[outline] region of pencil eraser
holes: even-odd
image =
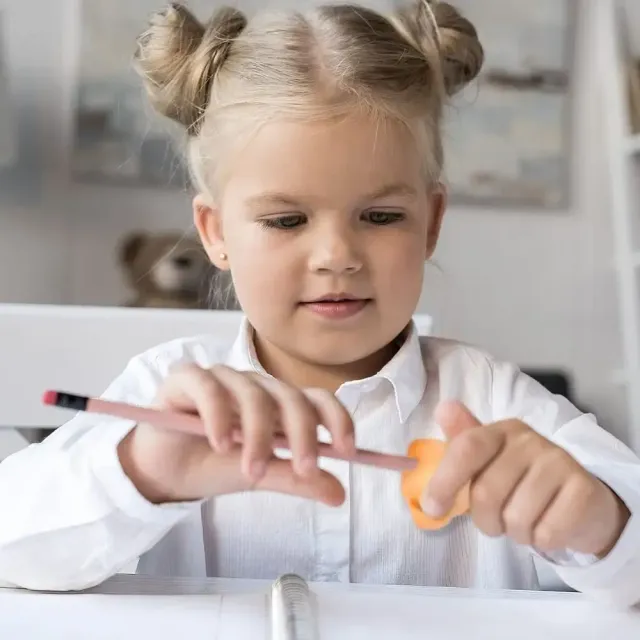
[[[56,391],[48,390],[43,393],[42,400],[43,404],[48,405],[56,405],[58,395]]]

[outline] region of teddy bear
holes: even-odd
[[[202,246],[195,237],[177,232],[150,233],[141,231],[134,231],[124,237],[119,246],[119,263],[136,295],[124,305],[130,307],[202,309],[237,309],[238,305],[232,290],[232,283],[228,272],[221,271],[211,264]]]

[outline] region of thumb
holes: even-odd
[[[482,425],[480,421],[461,403],[457,401],[446,401],[439,404],[435,411],[434,417],[436,421],[442,428],[448,441],[452,440],[465,431]]]

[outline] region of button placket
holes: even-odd
[[[350,581],[351,548],[352,543],[351,508],[351,464],[342,460],[322,459],[320,464],[323,469],[337,478],[344,487],[346,497],[344,503],[338,507],[330,507],[318,503],[316,510],[316,540],[317,558],[316,577],[317,581],[337,581],[346,583]],[[349,412],[355,424],[364,386],[345,386],[338,390],[336,396]],[[319,439],[324,442],[330,442],[330,433],[325,429],[320,429]]]
[[[346,496],[343,504],[337,507],[331,507],[320,503],[316,503],[316,555],[317,561],[315,579],[319,581],[336,581],[349,582],[350,545],[350,464],[344,461],[324,458],[318,463],[322,469],[335,476],[344,487]],[[329,442],[331,438],[327,430],[321,428],[319,440],[323,442]]]

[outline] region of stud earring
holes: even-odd
[[[227,261],[228,257],[226,253],[222,252],[219,257],[220,257],[220,260],[225,261]]]

